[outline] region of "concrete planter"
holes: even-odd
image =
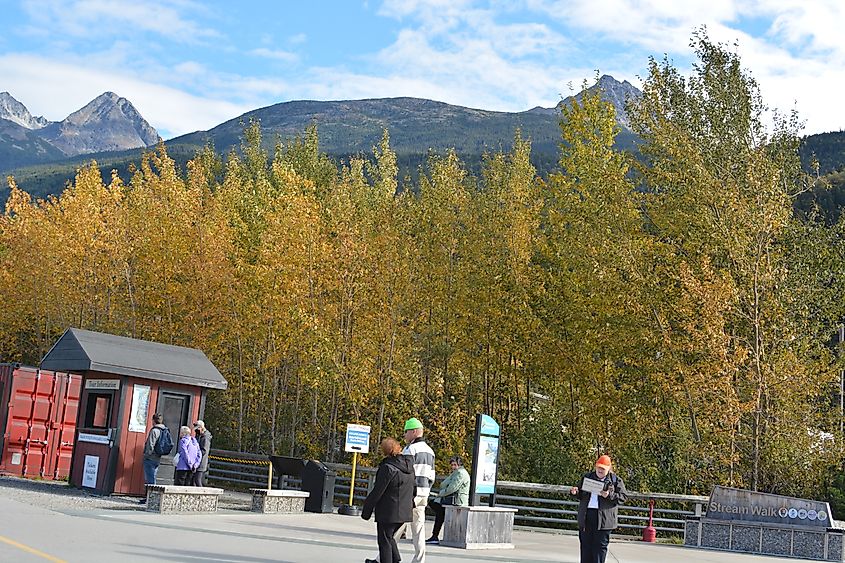
[[[469,549],[513,549],[512,538],[515,509],[483,506],[445,506],[446,512],[443,530],[443,538],[439,545]]]
[[[192,513],[217,512],[218,498],[224,491],[218,488],[164,485],[148,485],[146,509],[148,512],[169,513]]]
[[[310,496],[308,492],[295,490],[263,489],[251,489],[252,497],[251,511],[262,513],[304,513],[306,499]]]

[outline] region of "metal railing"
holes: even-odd
[[[515,523],[531,527],[559,529],[575,529],[578,503],[569,493],[570,485],[563,485],[502,481],[497,481],[496,506],[511,508],[516,508]],[[640,533],[648,524],[649,501],[654,501],[653,526],[659,532],[674,535],[683,533],[686,517],[703,515],[709,497],[703,496],[629,491],[629,501],[619,507],[619,528],[632,534]],[[234,488],[267,488],[269,461],[266,455],[217,450],[212,450],[210,458],[209,479],[220,484],[228,484]],[[351,464],[324,463],[328,468],[336,473],[334,493],[335,505],[348,504],[351,479]],[[376,468],[357,466],[354,500],[361,504],[375,481]],[[299,480],[293,478],[285,478],[284,486],[299,488]],[[433,490],[437,490],[437,485],[445,476],[438,475]],[[277,475],[272,476],[272,486],[276,486]]]
[[[209,456],[209,465],[208,478],[220,484],[229,484],[231,488],[266,488],[268,484],[269,469],[270,463],[267,455],[238,452],[216,449],[211,449]],[[275,484],[275,476],[272,480]]]
[[[506,481],[497,481],[496,506],[519,509],[515,516],[515,522],[530,526],[560,528],[574,528],[577,524],[578,501],[572,499],[569,485],[542,484]],[[683,534],[686,516],[701,516],[708,501],[707,496],[667,494],[629,491],[628,501],[619,507],[619,529],[640,533],[648,524],[649,516],[649,501],[654,501],[653,526],[658,531],[673,534]]]
[[[349,500],[349,495],[352,478],[351,473],[351,465],[330,463],[325,463],[326,466],[337,473],[335,484],[334,495],[336,503],[343,504],[347,504]],[[357,466],[355,483],[354,500],[362,502],[372,488],[375,481],[377,468]]]

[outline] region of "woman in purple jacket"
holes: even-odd
[[[188,426],[182,426],[179,433],[178,454],[178,461],[175,468],[175,473],[174,484],[179,485],[191,485],[193,474],[197,467],[199,466],[202,454],[197,440]]]

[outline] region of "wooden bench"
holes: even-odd
[[[310,496],[310,493],[304,491],[281,489],[250,489],[252,493],[252,504],[251,511],[263,513],[303,513],[306,499]]]
[[[218,498],[224,492],[221,488],[165,485],[147,485],[147,497],[146,510],[150,512],[157,512],[162,514],[216,512],[218,505]]]

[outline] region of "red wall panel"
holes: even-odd
[[[3,387],[8,398],[0,407],[0,415],[5,422],[2,454],[0,458],[0,471],[28,477],[35,476],[46,479],[61,479],[67,477],[69,473],[81,387],[81,376],[24,367],[3,366]]]

